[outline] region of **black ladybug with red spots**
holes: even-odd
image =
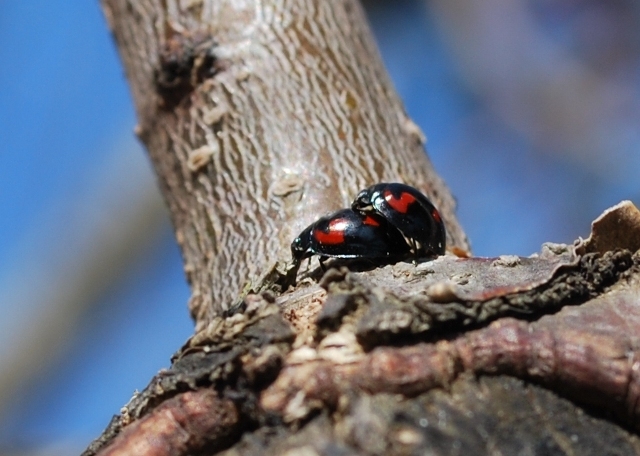
[[[379,183],[361,191],[352,204],[352,210],[367,214],[377,214],[382,216],[404,236],[411,247],[415,258],[426,256],[441,255],[445,253],[446,235],[444,224],[438,211],[426,196],[413,187],[399,183]]]
[[[343,209],[317,220],[300,233],[291,244],[291,249],[294,263],[287,276],[293,280],[302,260],[316,254],[320,256],[320,263],[324,270],[323,262],[329,257],[349,259],[364,259],[382,263],[391,263],[413,256],[415,262],[418,257],[441,255],[445,250],[445,228],[439,213],[430,201],[416,189],[405,184],[393,183],[382,183],[370,187],[360,192],[354,201],[351,209]]]
[[[394,228],[387,223],[385,219],[376,214],[364,214],[348,209],[342,209],[330,215],[322,217],[310,225],[297,236],[290,246],[295,265],[299,265],[302,260],[315,254],[319,255],[321,265],[324,269],[323,261],[330,257],[349,259],[361,259],[397,261],[406,257],[410,249],[403,236]]]

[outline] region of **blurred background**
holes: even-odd
[[[81,452],[137,390],[142,389],[193,331],[187,308],[188,292],[177,247],[145,153],[132,135],[135,119],[125,77],[96,0],[31,0],[0,3],[0,94],[0,454],[67,455]],[[630,0],[372,0],[364,2],[385,63],[410,115],[427,135],[429,156],[458,199],[458,214],[477,255],[532,254],[546,241],[569,243],[589,233],[590,222],[608,207],[624,199],[640,203],[640,5]]]

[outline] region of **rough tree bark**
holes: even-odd
[[[289,260],[291,239],[318,215],[347,205],[359,189],[371,183],[388,180],[410,182],[435,198],[447,219],[451,241],[466,249],[466,242],[454,216],[452,198],[430,165],[423,149],[424,138],[418,127],[408,119],[384,72],[359,5],[354,1],[326,2],[302,1],[145,1],[103,1],[104,9],[116,39],[131,84],[139,119],[138,133],[146,145],[155,166],[183,254],[186,274],[193,290],[190,308],[198,328],[236,303],[239,296],[261,288],[277,262]]]
[[[194,336],[179,350],[170,369],[159,373],[146,389],[132,399],[84,454],[517,454],[629,454],[640,451],[637,437],[640,389],[640,309],[638,305],[640,258],[632,254],[640,247],[637,209],[625,203],[602,218],[589,241],[570,246],[547,245],[538,257],[462,258],[450,254],[420,265],[402,263],[362,272],[333,267],[323,276],[310,266],[294,289],[284,290],[290,242],[298,231],[320,215],[347,205],[360,188],[379,181],[404,181],[425,191],[443,212],[451,251],[463,256],[470,249],[455,217],[452,197],[425,157],[423,133],[406,115],[385,74],[359,3],[354,0],[139,0],[101,0],[131,83],[139,119],[138,133],[150,152],[174,224],[192,294],[189,305],[196,324]]]

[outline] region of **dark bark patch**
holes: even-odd
[[[316,326],[320,329],[319,334],[320,337],[326,336],[330,332],[337,330],[343,317],[357,307],[357,296],[353,294],[344,294],[338,293],[329,295],[323,304],[322,309],[316,320]]]
[[[158,65],[154,73],[154,80],[156,89],[162,100],[161,107],[167,110],[173,110],[200,82],[212,77],[225,65],[215,57],[215,51],[216,43],[210,35],[202,32],[186,32],[184,33],[176,33],[169,37],[161,47],[158,59]]]
[[[288,426],[280,422],[243,435],[233,449],[219,453],[223,456],[266,456],[304,454],[323,456],[360,454],[392,456],[429,454],[435,456],[497,454],[531,454],[553,456],[576,454],[588,456],[638,454],[640,450],[640,438],[602,418],[592,416],[582,408],[546,389],[508,376],[484,377],[477,379],[465,374],[446,389],[432,389],[408,400],[396,394],[344,394],[342,401],[343,405],[332,413],[319,413],[300,427]]]
[[[436,389],[410,400],[398,400],[397,396],[384,394],[371,397],[361,396],[350,407],[338,426],[345,426],[345,438],[358,454],[402,455],[422,454],[426,451],[434,455],[494,454],[594,455],[609,454],[636,454],[640,448],[638,438],[612,424],[589,415],[572,403],[544,389],[510,377],[499,376],[476,381],[468,376],[455,382],[448,391]]]

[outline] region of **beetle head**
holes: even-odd
[[[357,195],[352,204],[352,208],[354,211],[365,212],[369,212],[373,210],[371,198],[371,192],[367,189],[363,190]]]

